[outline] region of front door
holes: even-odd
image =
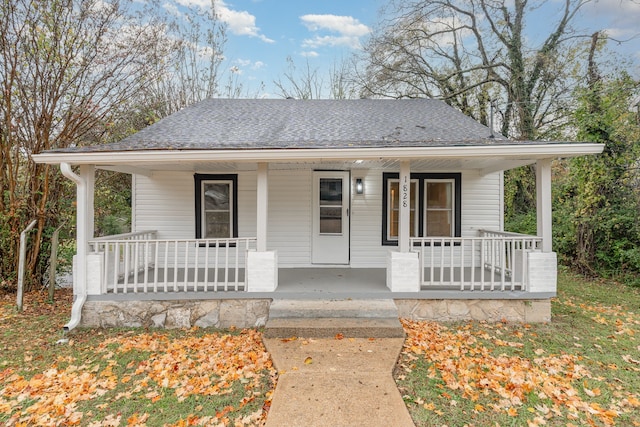
[[[349,172],[333,171],[315,171],[313,178],[313,210],[312,263],[317,264],[349,264],[349,214],[350,196],[349,185],[350,181]]]

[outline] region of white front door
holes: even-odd
[[[315,171],[313,178],[313,205],[312,264],[349,264],[349,233],[350,229],[349,218],[350,194],[350,179],[349,172],[333,171]]]

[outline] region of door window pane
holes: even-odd
[[[342,205],[342,179],[338,178],[320,178],[320,205],[335,205],[339,206]]]
[[[343,223],[342,218],[343,206],[343,180],[340,178],[320,178],[319,183],[319,234],[339,234],[343,232],[342,227]]]

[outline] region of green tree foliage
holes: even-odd
[[[555,214],[554,219],[556,251],[581,272],[592,275],[640,277],[640,223],[638,219],[640,204],[638,162],[640,131],[636,106],[639,82],[626,75],[605,79],[599,75],[592,55],[589,62],[588,85],[578,91],[579,106],[575,114],[578,140],[605,144],[604,152],[600,155],[576,158],[558,166],[556,170],[558,182],[554,189]]]

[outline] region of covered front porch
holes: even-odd
[[[464,293],[487,293],[496,298],[508,295],[527,293],[531,296],[546,297],[552,296],[549,291],[532,291],[530,284],[529,258],[540,253],[542,238],[512,233],[478,230],[476,237],[454,238],[412,238],[409,256],[419,260],[417,273],[419,277],[418,290],[395,289],[390,285],[392,264],[386,268],[360,268],[328,266],[321,267],[289,268],[276,267],[274,289],[264,290],[260,282],[252,289],[249,270],[253,267],[252,256],[256,255],[256,238],[176,240],[157,240],[155,230],[93,239],[89,242],[88,268],[91,278],[90,295],[146,294],[157,295],[188,294],[192,297],[216,298],[229,297],[231,293],[247,293],[246,297],[258,297],[257,293],[276,293],[278,297],[358,298],[385,295],[408,294],[418,297],[443,298]]]

